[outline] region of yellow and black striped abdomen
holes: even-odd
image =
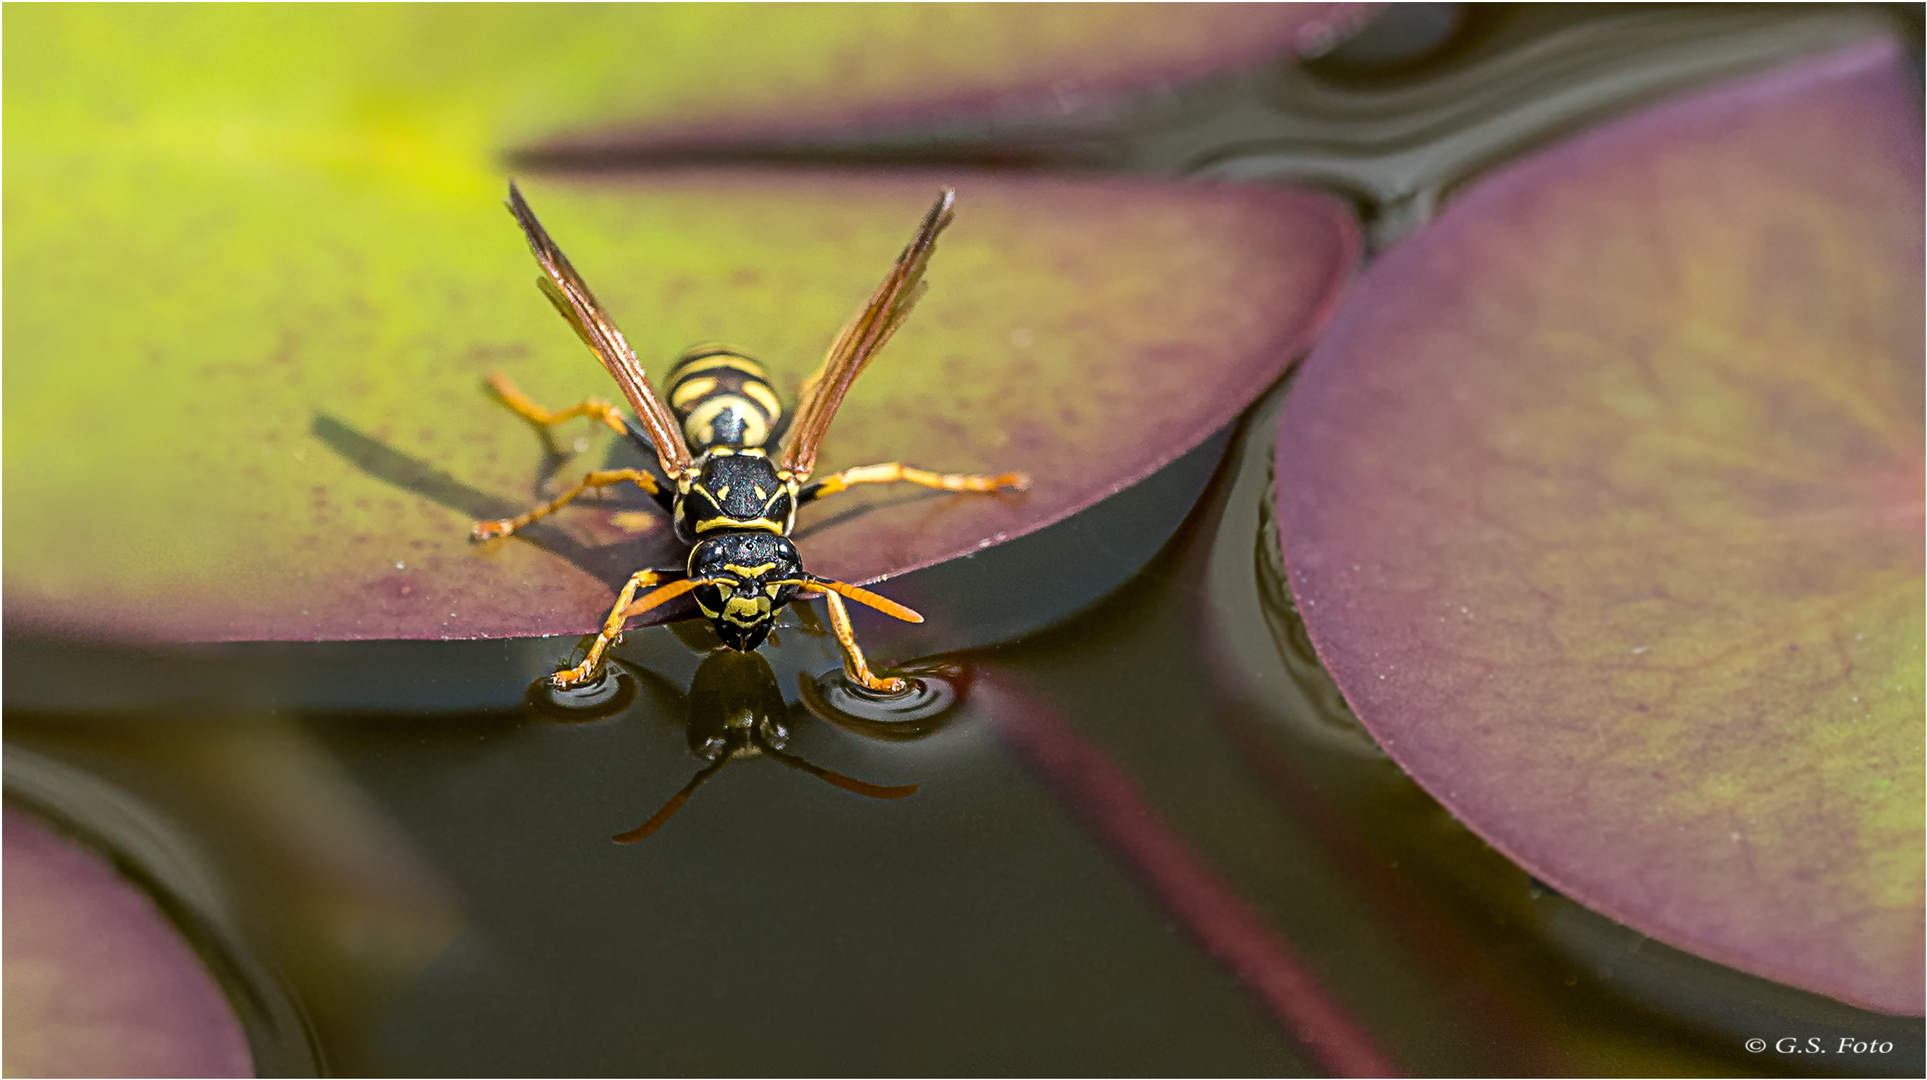
[[[765,446],[779,431],[784,417],[782,403],[761,364],[726,347],[711,345],[693,348],[680,357],[668,375],[668,401],[681,423],[690,449],[698,455],[713,447],[753,448]]]

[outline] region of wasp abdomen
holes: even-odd
[[[682,425],[688,444],[699,453],[714,447],[755,448],[764,446],[779,433],[784,416],[783,405],[761,364],[726,347],[711,345],[688,350],[673,366],[668,377],[668,401]]]

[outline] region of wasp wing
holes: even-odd
[[[907,317],[926,287],[922,279],[939,233],[953,221],[954,190],[943,190],[924,218],[919,229],[862,311],[838,335],[819,370],[803,383],[800,404],[784,450],[782,465],[799,479],[806,479],[814,468],[818,449],[843,399],[853,383]]]
[[[587,286],[532,212],[516,185],[510,183],[508,203],[546,277],[537,279],[545,295],[596,355],[619,386],[648,435],[666,476],[673,482],[691,469],[692,459],[670,412],[654,393],[635,354],[613,322],[608,318]]]

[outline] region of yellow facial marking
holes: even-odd
[[[732,564],[725,564],[724,568],[741,578],[748,579],[757,577],[778,565],[774,562],[769,562],[755,567],[745,567]]]
[[[765,620],[771,610],[770,598],[763,596],[748,597],[737,595],[731,597],[726,603],[722,616],[727,621],[744,626],[750,625]]]
[[[756,497],[765,501],[766,505],[770,497],[766,491],[759,485],[753,485],[752,487]]]
[[[727,497],[729,490],[729,485],[722,485],[717,488],[712,497],[713,501],[719,501]]]

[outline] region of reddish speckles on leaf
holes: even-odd
[[[1360,242],[1348,211],[1336,199],[1300,192],[1115,181],[1065,181],[964,174],[884,178],[739,172],[527,184],[530,197],[658,378],[675,353],[697,341],[730,338],[764,361],[789,396],[884,271],[939,181],[959,188],[959,216],[930,269],[931,294],[852,391],[823,447],[825,469],[894,460],[946,471],[1024,471],[1037,478],[1031,491],[979,498],[862,489],[804,513],[802,548],[813,572],[858,583],[905,572],[1046,526],[1138,481],[1223,427],[1309,343],[1354,270]],[[160,381],[82,367],[95,407],[157,417],[141,434],[101,433],[102,454],[147,466],[129,501],[152,527],[141,536],[77,543],[101,512],[88,457],[47,455],[14,487],[7,564],[10,629],[60,625],[95,636],[171,640],[435,638],[452,632],[437,609],[462,611],[458,634],[479,637],[585,633],[598,627],[615,589],[636,568],[676,563],[681,554],[639,491],[582,501],[502,545],[471,545],[472,520],[513,515],[542,498],[543,440],[481,387],[498,366],[551,407],[613,393],[607,377],[529,283],[534,271],[495,195],[446,210],[460,230],[414,213],[398,229],[435,227],[449,246],[427,258],[423,239],[366,234],[370,260],[395,257],[431,282],[439,270],[476,300],[458,317],[431,318],[409,294],[381,313],[345,304],[330,331],[355,349],[310,365],[304,385],[290,389],[232,360],[219,386],[248,401],[182,424],[171,405],[212,394],[196,366],[207,355],[249,354],[218,341],[168,339],[174,369]],[[256,447],[270,430],[307,451],[303,462],[286,448],[235,471],[179,467],[178,449]],[[611,435],[579,421],[555,434],[565,452],[586,438],[588,449],[560,467],[563,483],[625,450]],[[398,550],[422,551],[406,599],[387,578]],[[306,280],[308,261],[293,254],[276,271]],[[1034,331],[1031,347],[1011,345],[1013,323]],[[111,614],[86,598],[114,594]]]
[[[1375,266],[1306,366],[1280,427],[1277,514],[1292,586],[1317,649],[1359,715],[1394,757],[1474,829],[1561,891],[1667,942],[1760,974],[1890,1013],[1922,1009],[1921,155],[1918,86],[1891,44],[1873,44],[1653,109],[1498,170]]]

